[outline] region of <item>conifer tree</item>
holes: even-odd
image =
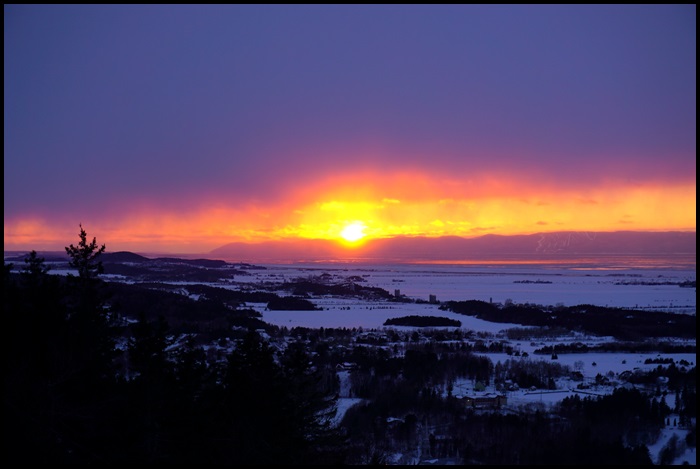
[[[69,265],[78,270],[79,277],[82,279],[90,279],[95,278],[104,271],[102,263],[98,258],[106,249],[105,243],[98,247],[95,236],[88,245],[87,238],[87,234],[80,223],[80,241],[78,246],[71,245],[65,248],[66,252],[70,258]]]
[[[105,286],[97,276],[103,272],[103,267],[99,257],[106,249],[105,245],[98,246],[95,237],[88,244],[86,231],[80,224],[80,242],[76,247],[72,244],[64,249],[70,258],[69,265],[77,269],[78,277],[68,276],[66,299],[68,311],[68,325],[71,332],[71,351],[74,356],[72,360],[76,373],[84,384],[105,380],[109,381],[114,378],[113,360],[117,354],[114,346],[115,332],[113,319],[106,305]]]

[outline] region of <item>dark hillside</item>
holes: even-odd
[[[103,264],[114,263],[141,263],[148,262],[151,260],[144,256],[130,252],[125,251],[112,252],[114,253],[107,252],[103,253],[101,257]]]
[[[545,307],[538,305],[529,305],[510,304],[501,306],[481,301],[470,300],[466,301],[447,301],[439,308],[489,321],[500,323],[509,323],[584,331],[602,336],[612,336],[619,340],[637,340],[647,338],[672,337],[690,339],[696,337],[696,316],[655,311],[645,311],[589,305],[579,305],[567,307]]]

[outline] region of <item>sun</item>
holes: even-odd
[[[348,224],[344,227],[340,233],[340,237],[344,240],[351,243],[357,242],[366,236],[364,232],[366,226],[361,222],[356,221]]]

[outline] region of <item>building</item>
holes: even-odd
[[[466,396],[463,399],[465,406],[477,409],[500,408],[507,404],[507,397],[504,395],[492,393],[485,393],[485,394]]]

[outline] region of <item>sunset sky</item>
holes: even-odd
[[[696,231],[696,5],[562,6],[521,5],[211,6],[180,5],[152,6],[4,5],[4,250],[58,250],[77,241],[80,224],[110,251],[202,253],[231,242],[305,238],[332,239],[350,247],[367,239],[400,236],[523,234],[552,231]]]

